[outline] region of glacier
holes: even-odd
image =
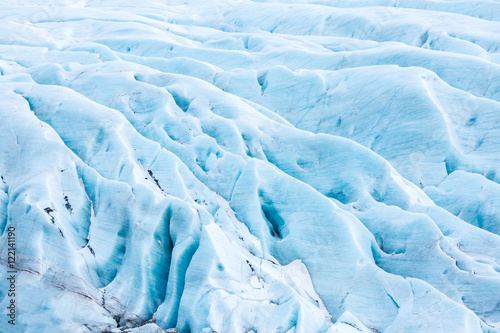
[[[15,0],[3,2],[0,17],[0,267],[1,332],[130,332],[137,333],[238,332],[329,333],[380,332],[500,332],[500,2],[491,0],[359,0],[212,0]],[[9,229],[15,227],[16,325],[8,323],[9,289]]]

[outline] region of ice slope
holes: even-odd
[[[193,332],[498,332],[500,328],[500,177],[500,27],[497,1],[310,1],[276,2],[179,0],[173,1],[87,0],[26,0],[6,3],[0,10],[0,176],[0,270],[6,275],[7,226],[17,227],[18,316],[15,328],[0,320],[1,332],[154,332],[169,331]],[[7,280],[0,280],[0,307],[7,307]]]

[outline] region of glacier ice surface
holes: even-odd
[[[500,331],[500,6],[496,1],[293,0],[175,1],[87,0],[15,0],[1,5],[0,39],[0,271],[7,276],[8,226],[16,227],[17,315],[15,327],[1,319],[0,332],[308,332],[496,332]],[[4,310],[9,303],[7,279],[0,280],[0,305]]]

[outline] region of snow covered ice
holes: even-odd
[[[287,333],[383,332],[500,332],[500,2],[491,0],[399,0],[253,0],[5,0],[0,9],[0,279],[1,332],[183,332]],[[8,228],[15,227],[16,267],[15,326],[8,322],[9,291]]]

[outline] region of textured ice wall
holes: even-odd
[[[260,1],[212,1],[50,0],[22,0],[5,3],[0,12],[0,271],[7,276],[7,227],[16,227],[17,319],[15,328],[1,319],[0,332],[103,332],[107,331],[158,332],[171,328],[184,332],[493,332],[500,330],[500,22],[500,4],[490,1]],[[0,280],[0,307],[6,310],[8,281]]]

